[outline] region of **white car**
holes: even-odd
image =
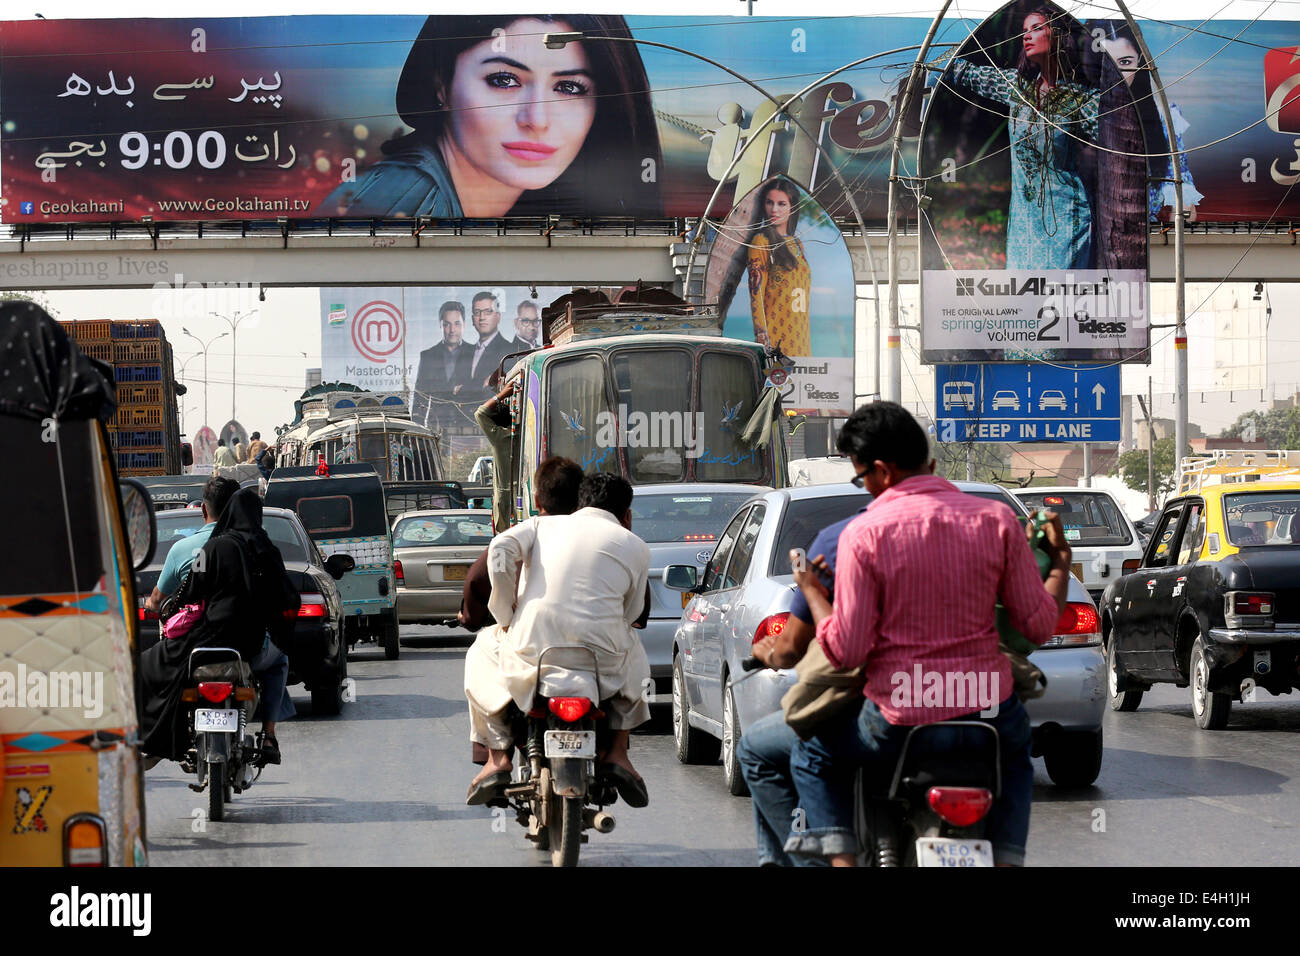
[[[1073,572],[1082,580],[1094,600],[1099,600],[1108,583],[1139,566],[1143,552],[1141,538],[1132,523],[1108,491],[1067,486],[1014,489],[1013,493],[1029,510],[1043,509],[1059,513],[1073,553]]]
[[[1062,391],[1058,390],[1045,390],[1040,394],[1039,403],[1039,410],[1045,410],[1054,407],[1066,412],[1068,406],[1066,397]]]
[[[1020,410],[1020,401],[1019,397],[1015,392],[1008,390],[1002,390],[995,392],[993,397],[992,408],[995,411],[1005,408],[1010,408],[1014,410]]]
[[[475,462],[465,481],[470,484],[487,484],[493,481],[493,460],[491,456],[480,456]]]

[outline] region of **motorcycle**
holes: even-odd
[[[984,837],[984,822],[1001,790],[1000,744],[997,730],[983,721],[952,721],[916,726],[908,733],[888,784],[863,769],[858,772],[855,793],[860,864],[883,867],[914,866],[993,867],[993,844]]]
[[[512,721],[516,747],[523,758],[516,767],[514,781],[505,788],[505,804],[516,810],[516,818],[538,850],[550,850],[552,866],[569,867],[577,865],[580,845],[587,841],[586,829],[609,834],[615,827],[615,818],[603,809],[618,799],[613,783],[595,777],[596,754],[608,749],[611,735],[605,713],[599,708],[599,684],[594,650],[583,645],[556,645],[544,650],[539,658],[532,708],[525,714],[515,711]],[[552,651],[583,651],[593,659],[591,669],[573,669],[549,663],[543,672],[543,663]]]
[[[188,784],[196,792],[209,791],[209,820],[220,822],[224,816],[224,805],[232,800],[234,794],[248,789],[261,773],[261,732],[256,737],[246,732],[258,704],[261,689],[248,665],[233,648],[205,647],[192,650],[188,663],[189,683],[182,693],[182,701],[193,706],[186,709],[192,747],[181,765],[184,772],[196,774],[199,782]]]

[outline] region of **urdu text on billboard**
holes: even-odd
[[[1128,56],[1137,46],[1122,24],[1081,24],[1056,6],[1036,0],[1014,0],[987,19],[954,53],[929,100],[917,161],[930,202],[921,212],[922,357],[925,362],[1145,360],[1150,339],[1147,279],[1147,221],[1165,203],[1163,184],[1153,174],[1170,165],[1163,142],[1159,119],[1148,126],[1144,109],[1152,106],[1148,74]]]
[[[734,201],[774,174],[788,175],[838,220],[852,215],[832,166],[838,169],[868,223],[883,222],[891,140],[897,123],[897,90],[910,65],[910,53],[895,53],[826,79],[846,62],[920,43],[931,21],[920,17],[728,18],[537,14],[488,16],[338,16],[0,21],[0,219],[7,223],[172,220],[548,216],[652,218],[698,216],[744,142],[755,141],[731,172],[710,215],[722,218]],[[1295,139],[1300,133],[1300,25],[1286,21],[1215,21],[1211,30],[1196,23],[1148,23],[1142,28],[1177,107],[1174,135],[1189,151],[1189,203],[1200,220],[1300,218],[1300,191],[1287,192],[1300,175]],[[778,99],[812,84],[789,122],[765,123],[776,108],[763,94],[710,65],[678,51],[597,38],[651,39],[726,63]],[[975,66],[1015,67],[1008,48],[1023,26],[1001,14],[995,46],[982,53],[967,42],[961,55]],[[1095,58],[1094,44],[1122,61],[1132,41],[1109,20],[1082,23],[1085,56]],[[1138,89],[1148,76],[1139,66],[1128,69],[1148,143],[1162,136]],[[903,120],[905,166],[913,168],[921,103]],[[582,31],[586,38],[549,50],[542,35]],[[950,18],[943,36],[960,40],[979,24]],[[1168,190],[1156,187],[1149,212],[1168,219]],[[989,109],[995,103],[963,85],[961,93]]]

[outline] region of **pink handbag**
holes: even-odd
[[[162,634],[165,639],[177,639],[185,637],[201,618],[205,608],[205,601],[199,603],[184,605],[164,621],[161,626]]]

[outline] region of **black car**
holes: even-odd
[[[1226,727],[1232,702],[1253,699],[1258,692],[1287,693],[1300,684],[1300,544],[1292,530],[1300,531],[1300,486],[1257,481],[1213,485],[1169,501],[1157,518],[1138,570],[1112,582],[1104,592],[1100,608],[1102,632],[1107,654],[1111,708],[1120,712],[1137,710],[1144,692],[1161,682],[1191,688],[1193,714],[1202,730]]]
[[[290,578],[298,588],[302,604],[289,646],[283,648],[290,662],[289,684],[303,683],[311,695],[314,714],[339,714],[343,697],[343,684],[347,674],[347,655],[342,636],[342,605],[336,580],[294,512],[277,508],[264,508],[263,525],[280,552]],[[170,548],[203,526],[202,512],[189,508],[157,513],[158,544],[151,564],[138,573],[137,588],[141,604],[156,586]],[[140,607],[140,649],[145,650],[160,639],[157,614]]]

